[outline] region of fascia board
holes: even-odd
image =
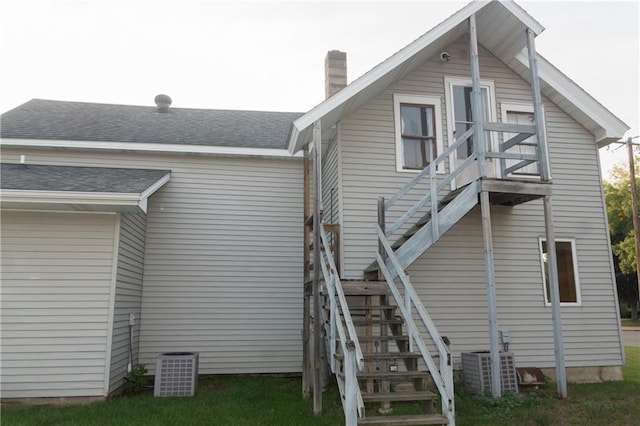
[[[140,207],[141,201],[141,194],[137,193],[99,193],[87,192],[65,191],[37,191],[17,190],[3,189],[1,195],[2,203],[13,204],[32,204],[71,205],[94,205],[113,206]],[[145,213],[147,209],[142,209]]]
[[[536,36],[542,33],[546,29],[538,21],[526,12],[522,7],[517,4],[512,0],[499,0],[500,4],[521,21],[527,28],[531,29]]]
[[[595,135],[598,146],[604,146],[614,140],[619,139],[631,128],[596,100],[577,84],[559,70],[543,57],[537,54],[538,71],[539,78],[551,86],[555,91],[566,99],[590,118],[599,128]],[[515,58],[526,67],[529,68],[529,63],[526,50],[522,50]]]
[[[169,181],[171,176],[169,172],[168,174],[164,176],[157,181],[144,191],[140,196],[139,202],[139,206],[146,214],[147,210],[148,198]]]
[[[0,142],[1,146],[14,147],[19,147],[62,148],[96,150],[119,151],[131,151],[150,152],[171,153],[202,154],[274,158],[281,158],[302,157],[299,155],[294,155],[289,153],[287,149],[258,148],[230,147],[201,145],[179,144],[151,143],[115,142],[109,141],[86,141],[64,140],[3,138]]]

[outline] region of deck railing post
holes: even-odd
[[[535,35],[529,28],[526,31],[529,67],[534,114],[534,121],[536,129],[536,137],[537,141],[536,148],[538,159],[541,180],[544,182],[552,180],[551,175],[548,152],[548,147],[543,113],[536,54],[535,45]]]
[[[474,141],[474,149],[477,154],[478,172],[480,178],[486,177],[486,154],[486,149],[484,129],[484,114],[482,104],[482,94],[481,90],[478,48],[475,13],[469,17],[470,51],[470,56],[472,80],[472,92],[471,96],[472,100],[471,104],[472,110],[474,131],[473,135]]]
[[[431,215],[432,231],[433,241],[437,240],[440,236],[439,220],[438,213],[438,188],[437,181],[436,168],[434,164],[430,164],[430,174],[429,179],[430,189]]]

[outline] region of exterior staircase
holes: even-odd
[[[375,281],[343,281],[342,285],[346,296],[349,309],[363,352],[364,368],[356,374],[366,415],[358,421],[358,425],[444,425],[449,424],[448,418],[438,412],[439,398],[427,366],[420,362],[421,354],[409,350],[409,337],[405,332],[404,321],[395,304],[391,300],[386,281]],[[340,354],[334,354],[337,364],[337,376],[343,377],[342,361],[344,357]]]
[[[538,157],[525,154],[511,154],[506,151],[536,132],[528,126],[494,126],[500,131],[517,131],[520,135],[502,143],[499,152],[484,152],[479,157],[476,146],[471,154],[446,175],[436,175],[438,167],[444,167],[473,134],[473,129],[469,129],[431,163],[388,200],[380,198],[378,202],[378,225],[374,228],[379,241],[375,261],[364,270],[365,281],[341,281],[334,259],[341,258],[335,251],[340,244],[331,244],[325,231],[325,226],[335,232],[337,225],[320,225],[320,245],[311,244],[314,250],[319,248],[322,279],[319,295],[324,298],[323,319],[327,357],[337,381],[344,408],[346,425],[455,425],[452,363],[448,339],[440,335],[406,273],[407,268],[478,204],[481,198],[494,204],[511,206],[552,194],[550,184],[546,182],[488,177],[483,174],[488,160],[500,165],[501,176],[508,176],[516,170],[537,161]],[[420,197],[410,208],[399,213],[390,212],[411,190]],[[386,215],[398,217],[390,226],[386,224]],[[506,167],[506,160],[519,161],[515,166]],[[427,180],[427,189],[417,184]],[[460,185],[463,171],[466,184]]]

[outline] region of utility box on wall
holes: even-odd
[[[197,387],[198,365],[198,353],[188,352],[175,352],[171,353],[164,353],[157,356],[154,387],[154,397],[160,397],[185,396],[194,396]]]
[[[492,393],[491,366],[491,359],[489,351],[478,352],[462,353],[462,363],[465,387],[477,394]],[[501,375],[502,392],[509,392],[518,393],[517,375],[515,366],[514,355],[510,352],[500,352]]]

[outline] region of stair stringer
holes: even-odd
[[[433,217],[421,228],[394,252],[404,270],[418,258],[442,236],[467,214],[478,202],[478,195],[480,187],[478,180],[470,184],[437,214],[438,226],[438,235],[434,238],[432,225]],[[392,274],[394,279],[397,275],[396,268],[393,268],[391,264],[388,262],[387,266]]]

